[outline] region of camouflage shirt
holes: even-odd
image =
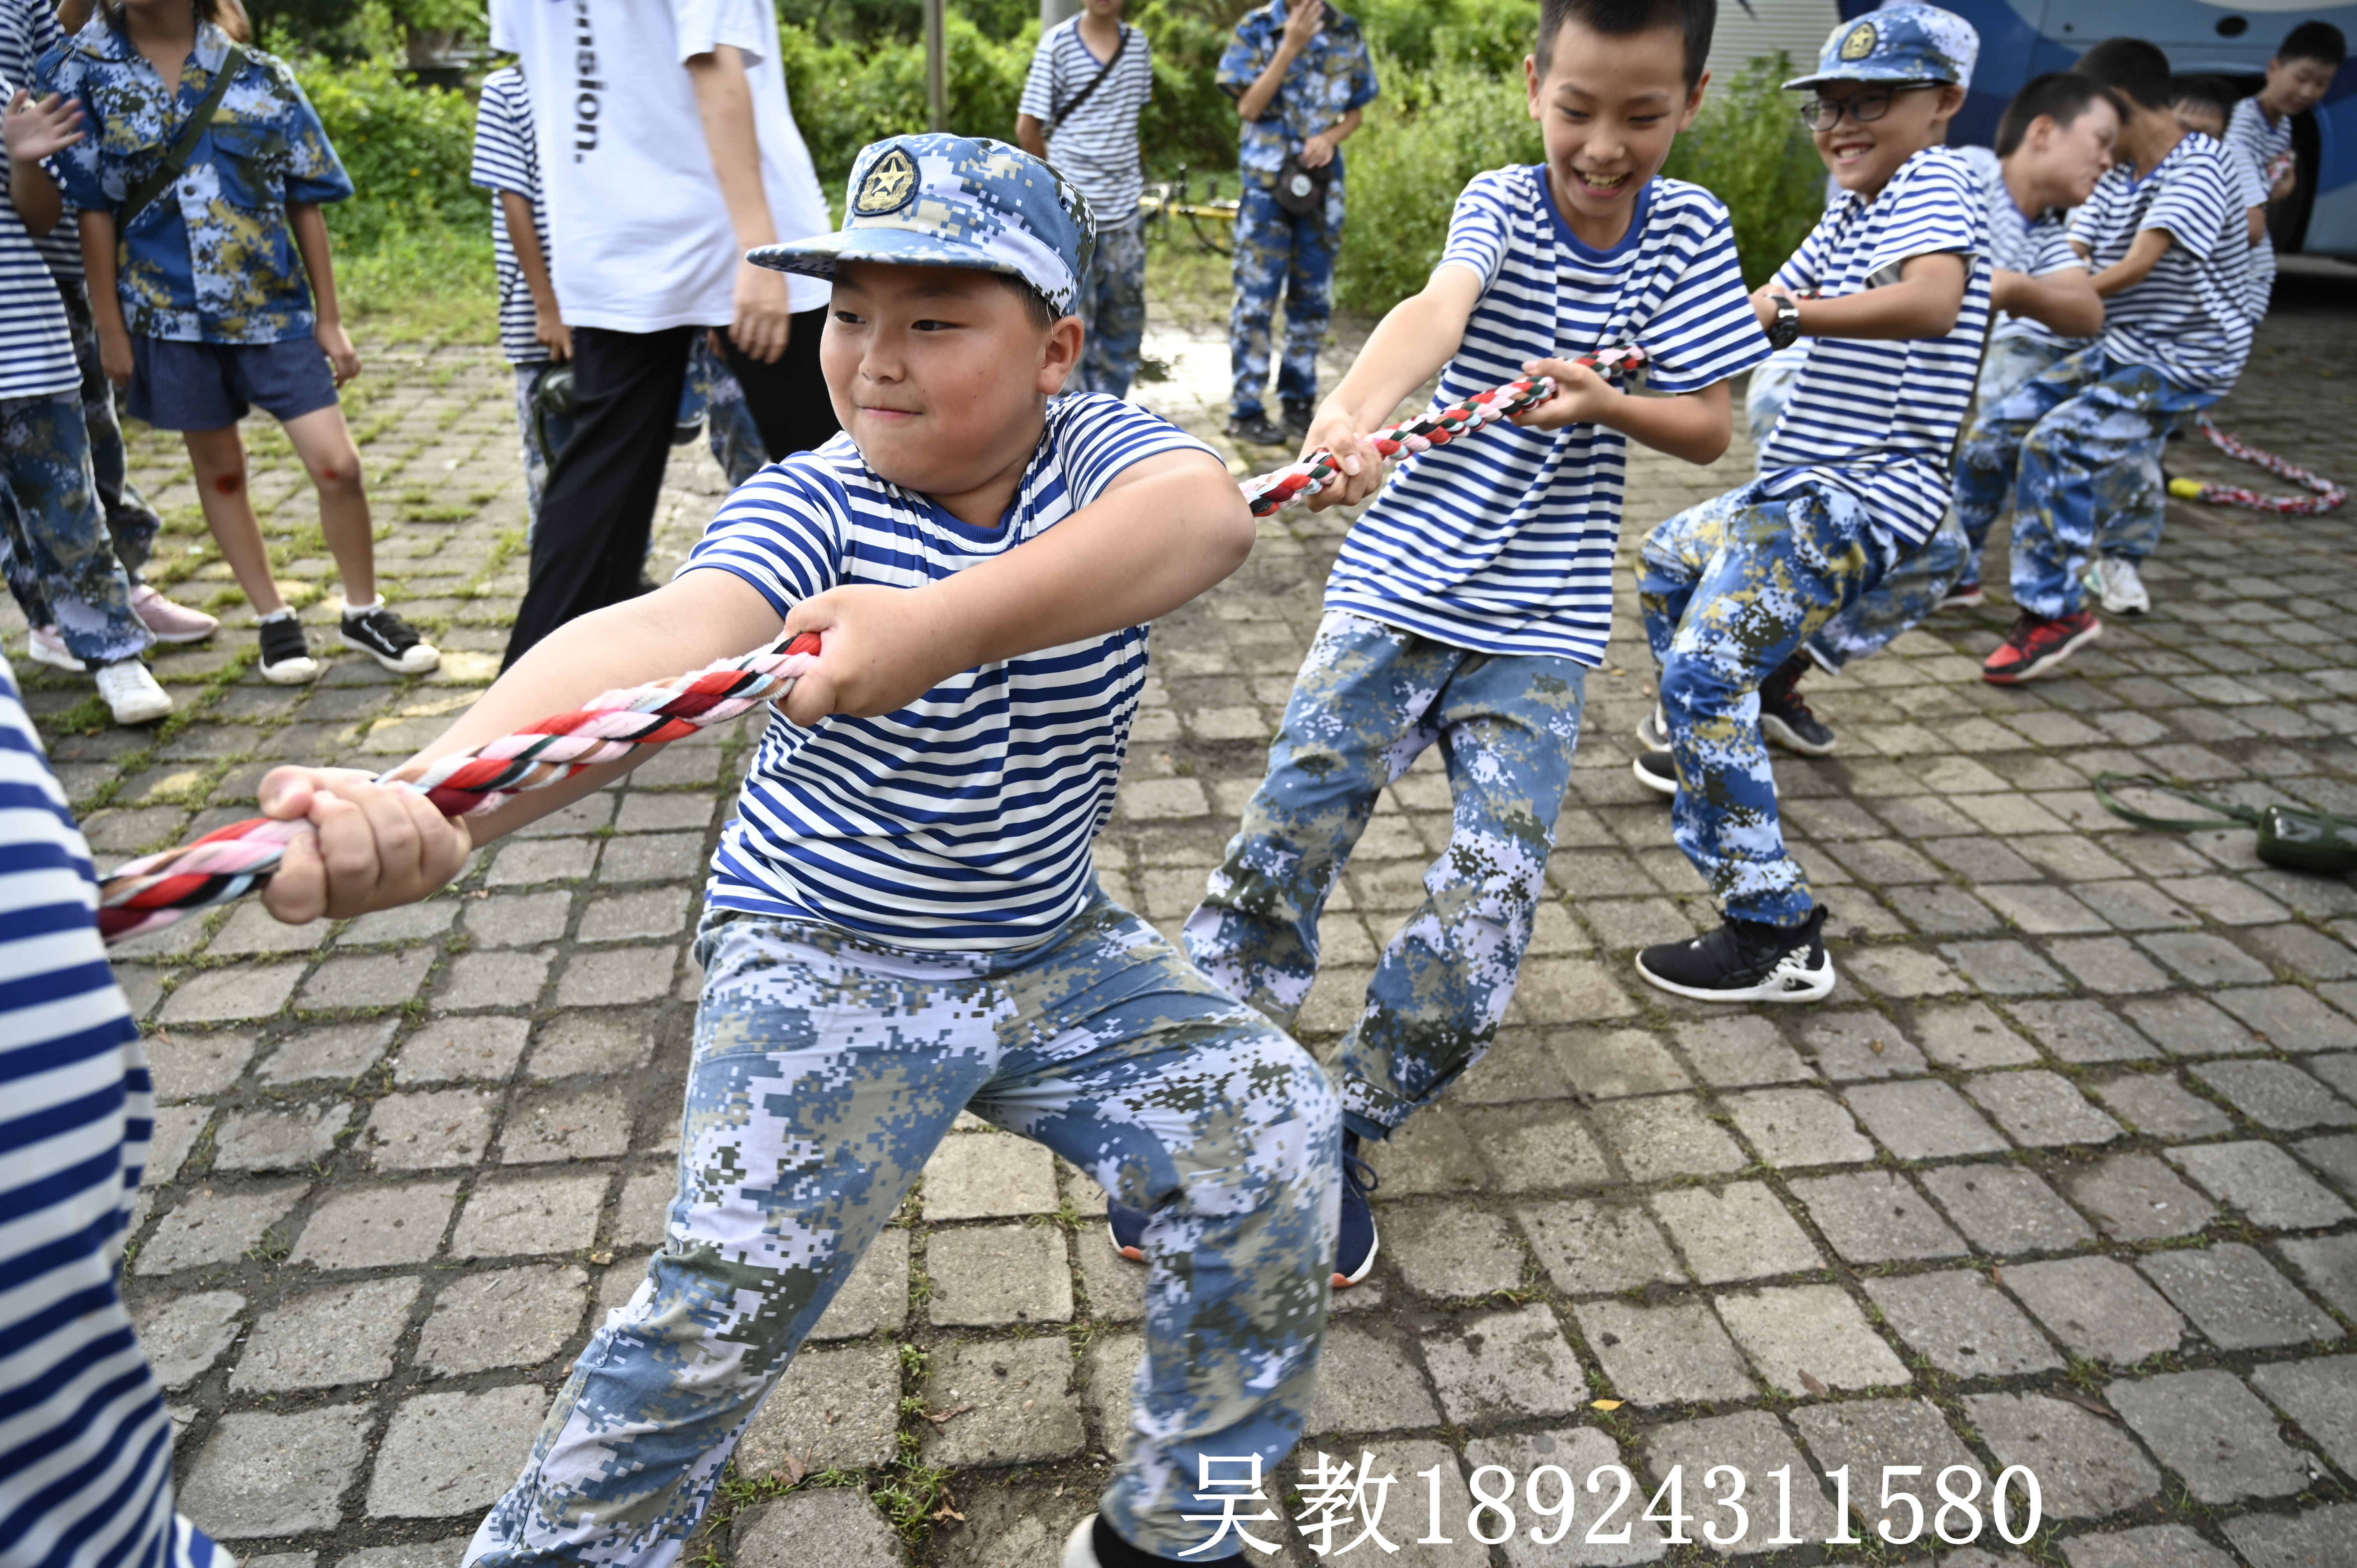
[[[1292,60],[1277,93],[1260,119],[1243,122],[1239,163],[1243,169],[1272,179],[1309,137],[1328,130],[1350,112],[1375,99],[1378,88],[1365,40],[1357,20],[1335,11],[1308,46]],[[1217,83],[1232,96],[1241,97],[1273,60],[1286,26],[1287,0],[1273,0],[1243,16],[1218,67]],[[1339,149],[1332,166],[1338,177],[1343,171]]]
[[[251,49],[180,177],[134,217],[120,244],[119,294],[131,333],[173,340],[261,344],[308,337],[315,328],[310,292],[287,219],[288,203],[321,204],[348,199],[354,190],[313,108],[287,67],[276,58]],[[149,63],[100,14],[75,37],[46,53],[39,66],[40,90],[65,92],[81,102],[91,134],[55,158],[68,200],[79,209],[117,211],[132,188],[164,159],[225,59],[231,40],[210,21],[201,21],[175,95]]]

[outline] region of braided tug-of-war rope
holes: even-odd
[[[781,646],[716,662],[694,673],[598,695],[574,712],[556,714],[475,749],[436,759],[417,780],[378,779],[424,794],[450,818],[490,812],[519,792],[555,785],[583,769],[682,738],[698,728],[732,720],[763,703],[782,699],[817,660],[820,639],[805,632]],[[263,885],[278,866],[286,844],[315,831],[307,822],[256,818],[231,823],[183,846],[127,863],[102,882],[99,928],[109,944],[163,929],[194,911],[235,900]],[[1366,438],[1387,460],[1440,446],[1541,403],[1556,391],[1551,378],[1523,378],[1451,405],[1376,431]],[[1319,448],[1301,462],[1241,485],[1254,516],[1270,516],[1289,501],[1324,490],[1339,472],[1329,450]],[[1607,375],[1635,370],[1646,358],[1641,348],[1604,349],[1576,361]]]
[[[2181,499],[2284,515],[2318,515],[2340,507],[2347,498],[2347,489],[2272,454],[2252,446],[2217,426],[2206,413],[2197,413],[2194,422],[2201,433],[2221,452],[2287,479],[2315,493],[2308,496],[2276,497],[2239,487],[2214,485],[2183,477],[2171,478],[2168,484],[2169,494]]]

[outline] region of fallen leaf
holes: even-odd
[[[1798,1376],[1804,1388],[1812,1394],[1821,1397],[1827,1395],[1830,1391],[1824,1383],[1806,1369],[1799,1369]]]
[[[601,1250],[591,1254],[589,1260],[594,1264],[602,1266],[610,1264],[614,1260],[615,1253],[609,1250]]]
[[[2004,1283],[2000,1265],[1992,1265],[1989,1271],[1989,1278],[1992,1283],[2001,1286]]]
[[[973,1402],[968,1401],[942,1412],[921,1412],[924,1419],[940,1425],[959,1415],[974,1410],[977,1406]]]
[[[1886,1044],[1882,1039],[1877,1038],[1869,1041],[1869,1048],[1872,1053],[1878,1056],[1885,1053],[1887,1048]]]
[[[176,1044],[167,1029],[160,1028],[156,1031],[156,1038],[162,1043],[168,1045]]]
[[[2092,1412],[2107,1418],[2117,1419],[2115,1412],[2095,1399],[2075,1391],[2064,1391],[2061,1396],[2071,1402]]]
[[[1591,1402],[1591,1408],[1609,1412],[1621,1408],[1626,1402],[1616,1399],[1598,1399]]]
[[[962,1522],[965,1521],[966,1517],[945,1503],[928,1516],[931,1520],[954,1520]]]

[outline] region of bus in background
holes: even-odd
[[[2262,0],[2237,5],[2205,0],[1933,0],[1969,20],[1980,33],[1980,52],[1966,105],[1957,117],[1950,139],[1957,145],[1990,145],[2002,109],[2019,87],[2037,74],[2068,69],[2091,46],[2115,35],[2147,39],[2167,51],[2174,73],[2222,75],[2255,93],[2277,44],[2297,24],[2311,18],[2330,22],[2357,42],[2357,4],[2321,5],[2309,0]],[[2277,251],[2357,258],[2357,60],[2343,65],[2321,104],[2293,121],[2299,178],[2296,191],[2271,209],[2270,226]],[[1872,0],[1838,0],[1841,19],[1855,20],[1877,8]],[[1762,11],[1779,5],[1779,0],[1752,0]]]

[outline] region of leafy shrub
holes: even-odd
[[[930,111],[922,41],[880,38],[864,46],[841,38],[824,41],[803,28],[788,26],[780,29],[780,51],[792,113],[831,198],[838,194],[859,149],[872,141],[929,129]],[[948,12],[947,53],[951,128],[962,134],[1012,139],[1018,102],[1037,37],[1037,23],[1007,39],[992,39],[957,9]]]
[[[291,62],[356,187],[356,198],[328,209],[330,229],[339,247],[368,249],[405,230],[447,224],[471,225],[489,232],[488,195],[469,183],[475,108],[466,93],[409,86],[403,72],[382,55],[338,65],[312,56]]]
[[[1798,246],[1823,212],[1825,167],[1792,109],[1797,99],[1778,85],[1794,73],[1788,57],[1780,51],[1770,59],[1756,59],[1724,86],[1714,85],[1695,125],[1675,145],[1663,172],[1709,188],[1727,207],[1747,285],[1758,287]]]

